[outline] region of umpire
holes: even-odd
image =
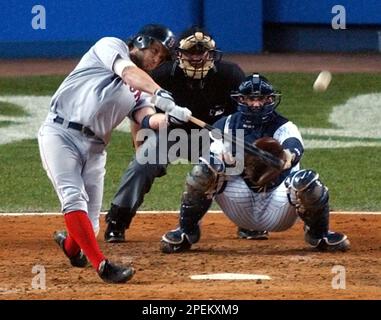
[[[178,105],[186,107],[192,111],[192,115],[208,123],[214,123],[219,119],[236,111],[236,107],[230,96],[231,90],[236,90],[245,77],[244,73],[238,65],[230,62],[221,61],[221,52],[216,49],[215,42],[207,32],[197,27],[192,27],[184,32],[180,37],[176,52],[176,59],[162,65],[153,71],[152,78],[163,88],[169,91]],[[135,157],[129,165],[123,176],[110,208],[106,216],[107,227],[104,236],[106,243],[125,242],[125,230],[128,229],[137,210],[144,200],[144,195],[148,193],[156,177],[165,176],[167,164],[140,164]],[[180,127],[187,131],[189,142],[191,141],[191,128],[199,128],[189,123],[182,123]],[[168,127],[168,131],[180,125],[174,122]],[[132,123],[132,133],[138,128],[136,124]],[[174,144],[168,141],[168,149]],[[144,144],[150,143],[151,136]],[[157,148],[158,144],[152,144],[153,148]]]

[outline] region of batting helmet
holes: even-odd
[[[215,42],[209,34],[198,27],[192,27],[184,32],[181,36],[177,50],[177,58],[179,63],[179,67],[183,70],[186,76],[193,79],[203,79],[214,66],[214,62],[220,60],[222,55],[220,51],[216,50],[216,46]]]
[[[172,55],[174,50],[175,44],[175,37],[172,31],[163,25],[157,24],[148,24],[143,26],[133,38],[132,40],[132,44],[139,49],[144,49],[149,47],[155,40],[162,44],[165,49],[166,49],[168,54],[169,59]]]
[[[239,86],[238,91],[232,93],[231,96],[238,104],[238,111],[239,111],[256,123],[261,123],[269,121],[271,118],[271,116],[279,104],[281,100],[281,95],[280,91],[275,90],[269,80],[260,74],[255,73],[245,78],[245,79]],[[242,101],[244,97],[255,98],[263,99],[264,103],[260,108],[252,108]]]

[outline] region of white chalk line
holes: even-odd
[[[0,211],[0,216],[16,216],[14,217],[21,216],[55,216],[62,215],[62,213],[54,212],[40,212],[18,213],[1,213]],[[333,211],[329,213],[335,215],[381,215],[381,212],[372,212],[350,211]],[[177,211],[161,211],[154,210],[150,211],[138,211],[137,214],[149,214],[153,215],[166,214],[179,214],[179,212]],[[222,211],[216,210],[211,210],[207,212],[209,213],[216,214],[222,214]],[[103,212],[100,214],[105,215],[106,213],[107,212]]]
[[[271,277],[267,275],[256,274],[252,274],[230,273],[218,273],[216,274],[206,274],[192,275],[189,277],[193,280],[271,280]]]

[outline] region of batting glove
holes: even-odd
[[[151,102],[159,109],[165,112],[171,112],[176,106],[176,105],[172,96],[170,92],[163,89],[157,89],[152,97]]]
[[[192,115],[192,113],[189,109],[175,105],[175,107],[169,112],[167,112],[168,115],[170,119],[170,122],[175,123],[174,119],[175,120],[176,119],[182,122],[188,122],[190,119]]]

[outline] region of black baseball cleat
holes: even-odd
[[[65,231],[55,231],[53,235],[54,240],[59,246],[62,250],[67,258],[69,258],[70,262],[72,266],[80,268],[84,268],[88,265],[88,261],[82,250],[81,250],[75,255],[71,257],[67,254],[64,248],[64,241],[66,240],[67,236],[67,232]]]
[[[170,231],[163,235],[161,241],[160,248],[163,253],[168,253],[166,254],[174,253],[178,253],[190,250],[190,249],[192,245],[188,240],[186,234],[180,229],[177,229]]]
[[[122,229],[117,229],[115,225],[111,222],[110,221],[107,225],[107,227],[104,234],[104,238],[105,242],[110,243],[121,243],[126,241],[125,238],[125,232],[124,228]]]
[[[311,236],[307,229],[305,235],[305,241],[313,247],[319,251],[326,252],[335,252],[339,251],[344,252],[350,250],[350,242],[346,235],[341,233],[328,231],[328,233],[322,238],[318,239]]]
[[[242,228],[238,228],[237,232],[237,236],[241,239],[254,240],[268,240],[269,236],[269,232],[267,231],[263,231],[251,230]]]
[[[116,265],[107,260],[103,260],[100,264],[98,270],[98,274],[102,280],[108,283],[124,283],[131,279],[135,273],[135,272],[134,268],[130,267],[124,267]]]

